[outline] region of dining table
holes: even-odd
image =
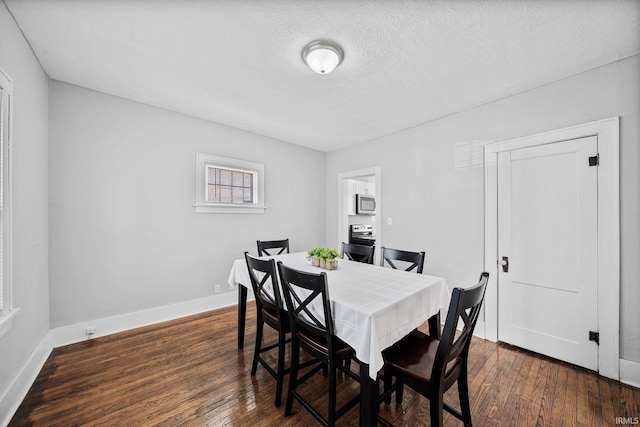
[[[371,426],[376,424],[378,409],[378,389],[376,379],[378,371],[384,366],[382,351],[428,320],[430,335],[440,338],[440,310],[449,306],[450,291],[444,278],[340,259],[335,270],[326,270],[312,265],[304,252],[261,257],[266,259],[271,258],[297,270],[316,273],[325,272],[327,276],[328,289],[335,334],[354,349],[360,370],[360,426]],[[238,347],[243,348],[247,295],[253,293],[245,258],[234,260],[227,282],[232,288],[238,286]]]

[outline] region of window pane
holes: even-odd
[[[245,188],[244,191],[244,195],[243,202],[246,203],[253,203],[253,192],[251,189],[247,188]]]
[[[232,195],[233,199],[232,202],[235,203],[242,203],[243,201],[243,188],[241,187],[233,187]]]
[[[231,198],[232,194],[230,186],[221,186],[220,189],[220,202],[223,203],[231,203]]]
[[[251,188],[253,187],[253,174],[249,173],[244,173],[244,187]]]
[[[233,186],[238,187],[242,187],[243,185],[243,172],[237,171],[233,171]]]
[[[220,186],[218,185],[208,185],[207,198],[207,202],[220,202]]]
[[[207,167],[207,182],[210,184],[215,184],[216,182],[216,174],[217,168],[211,167]]]
[[[218,169],[220,173],[220,179],[219,183],[222,185],[231,185],[232,181],[232,171],[225,169]]]

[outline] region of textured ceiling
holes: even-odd
[[[627,57],[640,52],[640,0],[620,0],[368,1],[362,0],[318,1],[92,0],[4,0],[50,78],[325,151],[368,141]],[[316,75],[300,59],[303,47],[317,38],[336,41],[345,51],[344,61],[331,75]]]

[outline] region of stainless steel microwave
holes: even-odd
[[[365,215],[375,215],[376,209],[376,203],[375,196],[363,194],[356,194],[356,214]]]

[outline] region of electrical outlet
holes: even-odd
[[[96,326],[94,325],[90,325],[86,327],[86,335],[91,336],[95,334],[96,332]]]
[[[216,284],[214,287],[214,293],[220,293],[221,289],[219,284]]]

